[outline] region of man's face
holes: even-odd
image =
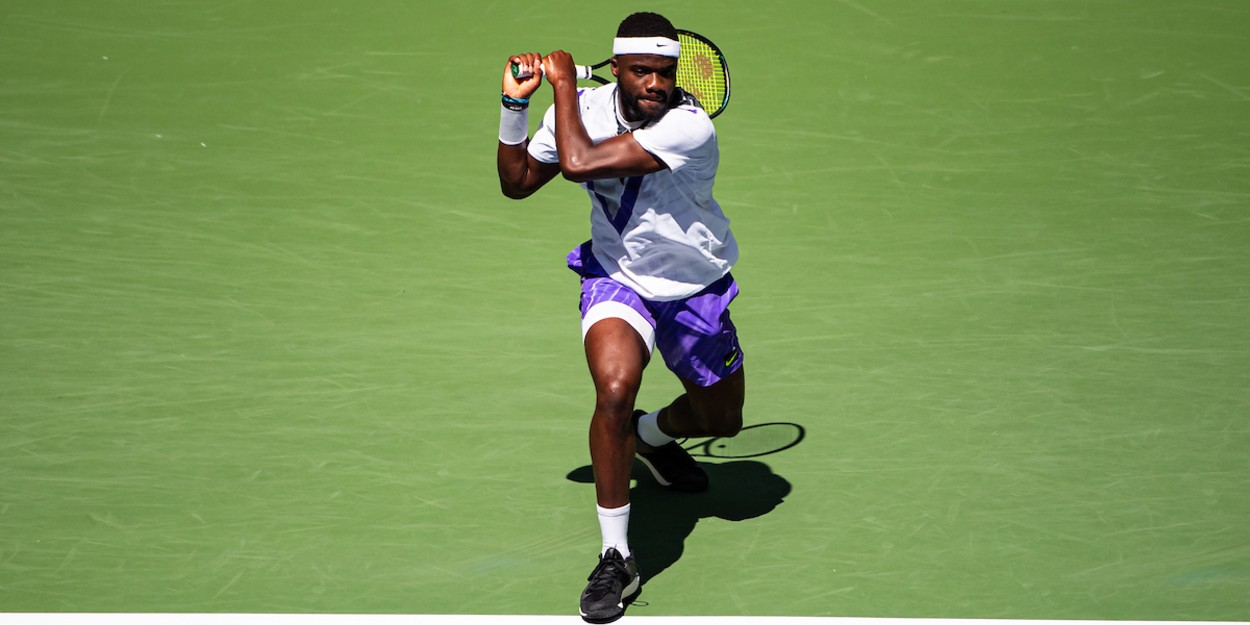
[[[618,81],[623,115],[629,121],[652,121],[658,119],[668,110],[674,92],[677,59],[658,55],[631,55],[618,55],[612,62],[612,70]]]

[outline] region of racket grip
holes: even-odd
[[[527,69],[523,69],[518,63],[512,63],[511,70],[513,77],[519,80],[528,78],[533,76],[533,72]],[[592,75],[592,70],[591,66],[575,65],[577,80],[589,80]]]

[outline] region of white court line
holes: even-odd
[[[497,625],[576,625],[584,622],[575,615],[553,616],[531,615],[354,615],[306,614],[184,614],[162,613],[131,614],[55,613],[0,613],[0,625]],[[1055,621],[1035,620],[963,619],[820,617],[647,616],[627,616],[616,622],[622,625],[637,623],[641,625],[1164,625],[1168,624],[1203,625],[1236,625],[1230,621],[1104,621],[1082,620]]]

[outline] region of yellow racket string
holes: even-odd
[[[725,98],[727,88],[725,70],[721,56],[715,49],[698,39],[690,37],[682,33],[679,37],[681,48],[681,54],[677,69],[676,84],[695,97],[706,110],[713,112],[720,108]]]

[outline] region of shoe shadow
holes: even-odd
[[[763,516],[777,507],[791,491],[791,484],[765,464],[754,460],[735,460],[716,464],[700,463],[709,476],[710,485],[707,491],[692,494],[669,491],[656,483],[647,469],[639,462],[635,462],[632,475],[636,485],[631,491],[630,546],[638,563],[643,584],[656,577],[681,558],[685,541],[702,518],[717,518],[737,522]],[[591,466],[583,466],[569,473],[568,479],[575,482],[593,484],[593,472]]]

